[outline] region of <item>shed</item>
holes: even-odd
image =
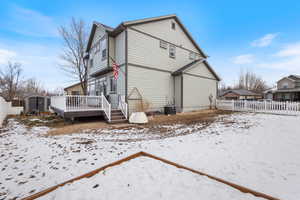
[[[24,109],[25,113],[30,113],[45,112],[49,112],[49,107],[51,102],[50,101],[50,97],[46,96],[34,95],[29,95],[31,96],[27,96],[24,100]]]

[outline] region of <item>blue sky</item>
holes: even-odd
[[[95,20],[114,27],[122,21],[169,14],[173,13],[177,14],[206,54],[210,56],[208,60],[215,70],[227,85],[236,82],[241,69],[248,69],[260,75],[271,85],[282,76],[290,74],[300,74],[300,1],[293,0],[279,1],[272,0],[226,1],[192,1],[150,1],[146,3],[142,1],[105,1],[87,0],[83,1],[59,0],[29,0],[1,0],[0,9],[0,67],[9,60],[16,61],[23,64],[25,78],[34,77],[41,81],[46,88],[53,89],[66,86],[73,82],[59,69],[59,55],[61,50],[62,42],[57,32],[57,27],[68,23],[72,16],[83,19],[90,25]]]

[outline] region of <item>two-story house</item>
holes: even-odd
[[[298,75],[290,75],[288,76],[283,78],[278,81],[277,82],[277,88],[275,89],[267,90],[265,93],[265,98],[270,99],[272,99],[276,101],[300,101],[300,76]]]
[[[89,95],[99,95],[103,93],[107,96],[113,107],[117,107],[120,95],[125,99],[129,107],[129,113],[136,110],[136,106],[141,99],[149,101],[150,110],[161,110],[166,104],[175,104],[178,111],[188,111],[208,108],[210,104],[209,95],[214,99],[217,97],[217,86],[220,79],[207,61],[207,56],[194,40],[191,35],[176,15],[168,15],[157,17],[123,22],[115,28],[110,27],[94,21],[92,28],[87,48],[89,66],[88,71],[89,76],[88,87]],[[113,79],[112,65],[114,59],[120,68],[119,75],[117,80]]]

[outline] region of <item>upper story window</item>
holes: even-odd
[[[101,41],[100,49],[102,50],[100,50],[101,54],[102,61],[103,59],[104,61],[107,57],[107,40],[104,36],[104,40],[103,38]]]
[[[167,49],[167,44],[168,46],[167,42],[160,40],[160,47],[164,49]]]
[[[189,55],[189,59],[191,60],[195,60],[196,58],[196,53],[192,52],[190,52]]]
[[[176,49],[174,45],[170,45],[169,48],[169,57],[171,58],[175,58],[176,56]]]
[[[282,88],[287,89],[289,87],[288,82],[287,84],[286,82],[282,84]]]
[[[176,29],[176,25],[175,22],[171,22],[171,27],[174,31]]]

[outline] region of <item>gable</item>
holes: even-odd
[[[208,65],[205,60],[204,62],[197,62],[192,66],[184,71],[184,73],[188,73],[191,74],[205,77],[213,79],[220,80],[218,76],[214,73],[209,65]]]
[[[90,35],[89,36],[88,44],[87,45],[86,52],[88,52],[93,45],[100,39],[105,35],[106,31],[104,27],[100,25],[93,24]]]
[[[284,88],[286,86],[288,88],[293,88],[295,84],[294,85],[294,81],[286,77],[284,78],[283,78],[277,82],[277,86],[280,90],[280,88]]]
[[[200,48],[195,42],[187,31],[175,16],[171,18],[168,18],[160,20],[147,22],[148,23],[142,23],[130,26],[140,31],[145,32],[154,36],[162,39],[169,42],[185,48],[200,54],[202,58],[203,57],[207,57],[206,56]],[[171,26],[172,23],[175,23],[175,30],[172,29]]]

